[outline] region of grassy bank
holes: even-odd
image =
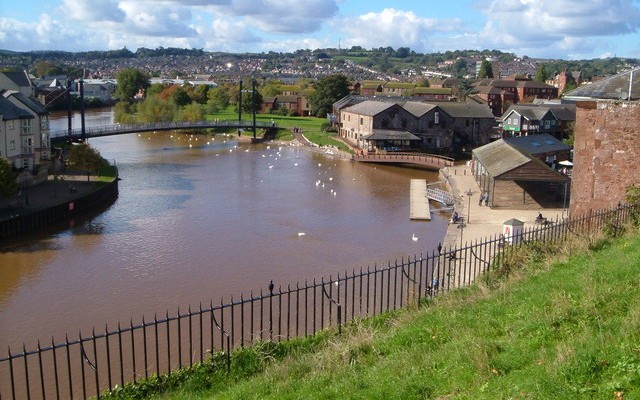
[[[217,367],[205,367],[180,379],[180,384],[154,397],[162,399],[327,399],[331,398],[364,399],[372,398],[401,399],[640,399],[640,236],[593,241],[578,240],[560,247],[523,249],[521,269],[512,272],[508,279],[451,292],[417,308],[400,311],[350,325],[341,336],[326,332],[312,339],[294,341],[286,344],[264,344],[235,353],[231,373],[227,375],[220,359]],[[161,391],[175,384],[168,382],[152,389]]]
[[[276,140],[293,140],[293,136],[292,132],[294,128],[300,129],[308,140],[320,146],[334,146],[346,151],[350,151],[348,147],[341,141],[334,139],[332,134],[322,130],[322,125],[328,121],[324,118],[308,117],[300,117],[286,116],[271,114],[256,114],[256,121],[266,123],[275,122],[279,129]],[[206,115],[208,120],[237,120],[238,116],[232,107],[215,114]],[[246,122],[252,122],[252,117],[250,114],[242,113],[242,120]],[[243,135],[252,135],[252,133],[247,131]],[[227,133],[236,133],[230,131]]]

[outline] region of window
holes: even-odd
[[[360,125],[363,125],[363,119],[361,116],[360,121]]]
[[[437,110],[434,114],[434,121],[436,125],[439,124],[439,113]]]
[[[470,123],[470,122],[467,118],[465,121],[465,126],[468,127],[469,127]]]
[[[16,148],[15,140],[11,140],[10,142],[10,146],[9,146],[11,150],[15,150]]]

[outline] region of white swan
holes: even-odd
[[[412,234],[412,240],[414,241],[418,241],[418,237],[414,234]]]

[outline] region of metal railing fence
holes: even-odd
[[[9,348],[7,356],[0,358],[0,399],[57,399],[99,397],[106,390],[155,375],[165,374],[203,361],[214,352],[223,351],[229,368],[231,350],[236,348],[250,346],[257,341],[280,341],[310,335],[331,327],[337,328],[356,319],[369,317],[417,303],[427,297],[437,296],[439,292],[471,284],[481,274],[493,269],[508,270],[508,263],[516,257],[523,244],[533,242],[561,242],[568,236],[580,235],[587,236],[607,228],[615,234],[632,215],[637,215],[637,208],[630,206],[619,206],[613,209],[595,212],[585,216],[557,221],[525,229],[518,235],[506,238],[501,235],[420,256],[416,256],[341,274],[270,289],[207,305],[158,316],[135,323],[131,320],[125,325],[92,331],[90,336],[66,336],[62,343],[52,339],[46,343],[38,343],[35,349],[27,349],[25,345],[16,353]]]

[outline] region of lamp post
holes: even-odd
[[[467,223],[470,223],[470,212],[471,196],[472,196],[474,192],[469,188],[465,193],[468,197],[468,204],[467,219]]]

